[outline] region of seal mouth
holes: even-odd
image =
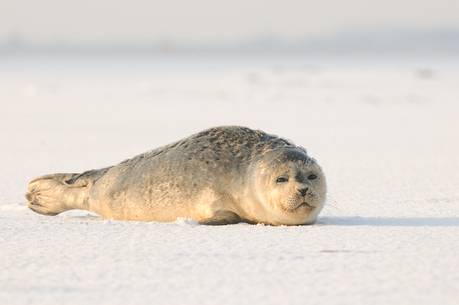
[[[304,201],[305,202],[303,202],[296,207],[295,210],[299,209],[303,207],[305,207],[311,210],[316,208],[316,207],[311,205],[308,203]]]

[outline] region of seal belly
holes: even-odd
[[[166,161],[162,164],[160,159],[153,162],[140,161],[136,164],[122,163],[112,168],[94,184],[90,191],[89,202],[90,210],[106,218],[127,220],[166,221],[173,221],[180,217],[189,218],[199,221],[213,215],[218,198],[218,194],[209,185],[203,186],[202,181],[198,183],[189,178],[191,173],[186,172],[186,167],[178,168],[172,166]]]

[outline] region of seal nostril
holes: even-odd
[[[305,196],[307,194],[308,188],[306,187],[307,188],[303,188],[298,190],[302,196]]]

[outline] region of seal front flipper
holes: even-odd
[[[220,211],[216,213],[213,217],[200,221],[199,224],[208,225],[220,225],[235,224],[241,222],[242,220],[238,215],[230,211]]]
[[[53,216],[68,210],[75,209],[89,209],[88,198],[88,191],[95,181],[103,175],[108,169],[87,171],[83,173],[64,173],[47,175],[36,178],[29,182],[26,197],[28,201],[28,207],[39,214]]]

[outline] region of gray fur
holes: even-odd
[[[27,197],[31,209],[41,214],[54,215],[68,209],[75,208],[91,210],[107,218],[131,220],[150,220],[169,221],[179,217],[199,218],[199,222],[207,224],[220,224],[235,223],[241,221],[257,222],[261,219],[245,215],[245,207],[238,207],[240,198],[249,189],[252,167],[262,161],[268,152],[290,150],[290,152],[283,155],[283,159],[310,160],[305,150],[284,139],[260,131],[242,127],[231,126],[212,128],[195,134],[175,143],[155,149],[122,162],[118,165],[97,170],[92,170],[77,174],[61,174],[49,175],[35,179],[30,182]]]

